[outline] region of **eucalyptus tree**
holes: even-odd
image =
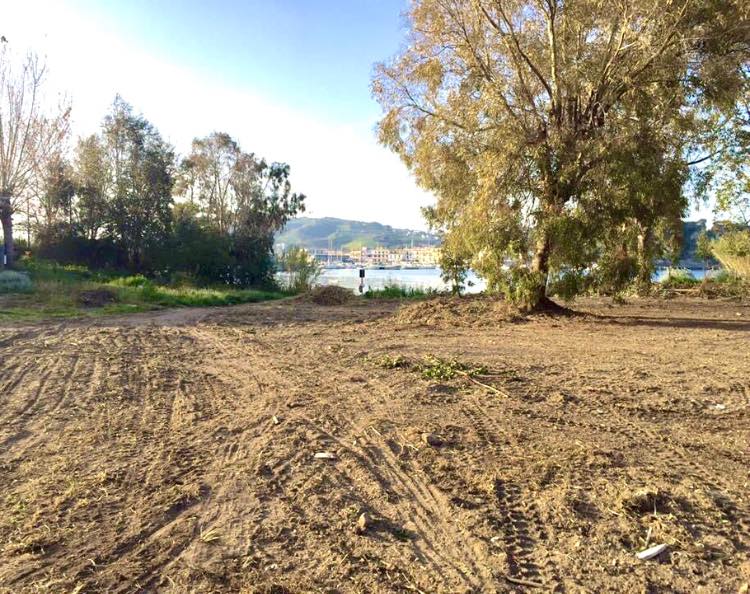
[[[304,211],[305,195],[292,190],[290,165],[284,163],[268,162],[252,153],[244,152],[237,141],[228,134],[216,132],[204,138],[194,138],[191,151],[180,164],[175,193],[181,200],[196,205],[199,219],[210,229],[222,236],[229,238],[235,267],[231,274],[235,282],[245,285],[267,284],[272,274],[272,252],[274,236],[292,216]]]
[[[12,265],[14,255],[13,218],[40,167],[52,156],[59,153],[69,133],[70,106],[64,105],[48,111],[42,94],[46,72],[45,66],[35,54],[28,54],[23,60],[16,60],[5,41],[0,46],[0,222],[2,226],[5,252],[8,265]],[[0,258],[0,267],[4,264]]]
[[[400,155],[421,185],[437,194],[437,204],[427,212],[432,225],[462,236],[461,244],[473,253],[473,265],[488,278],[490,286],[500,287],[509,277],[526,288],[520,292],[531,307],[542,302],[553,266],[563,267],[576,251],[596,257],[592,244],[612,231],[603,224],[617,219],[603,214],[619,199],[607,194],[604,173],[649,123],[640,119],[654,117],[660,126],[676,126],[685,138],[697,132],[707,113],[732,103],[743,84],[741,67],[748,61],[748,4],[739,0],[716,3],[700,0],[614,0],[414,0],[408,14],[410,30],[407,46],[396,58],[377,67],[372,91],[386,112],[379,125],[380,140]],[[645,101],[654,107],[649,114],[639,114],[637,107]],[[666,147],[666,159],[673,159],[679,146]],[[502,274],[502,265],[511,262],[511,275]]]
[[[727,217],[742,225],[750,226],[750,87],[742,99],[737,104],[731,117],[726,125],[722,139],[723,143],[715,152],[716,156],[706,168],[709,179],[708,186],[715,192],[715,215]],[[746,71],[746,78],[750,81],[750,66]]]
[[[237,162],[242,159],[242,152],[237,142],[227,133],[215,132],[206,137],[193,139],[190,153],[182,162],[179,168],[179,180],[177,186],[177,191],[200,205],[201,211],[206,222],[221,233],[226,233],[232,225],[233,217],[237,207],[236,197],[233,190],[233,181],[236,176]]]
[[[117,241],[126,254],[129,268],[136,271],[142,268],[148,249],[156,246],[165,239],[171,226],[172,214],[175,154],[171,146],[166,143],[153,125],[118,96],[113,104],[111,112],[105,118],[99,140],[101,155],[91,157],[95,159],[101,158],[101,165],[104,169],[105,183],[103,190],[106,207],[106,219],[104,227],[107,233]],[[93,181],[94,191],[100,191],[96,186],[99,181]]]
[[[41,168],[36,177],[33,191],[36,204],[36,211],[37,227],[44,232],[50,232],[56,224],[63,223],[71,230],[76,218],[74,203],[76,191],[72,167],[62,154],[55,154]]]
[[[80,138],[75,149],[73,164],[73,173],[76,190],[76,201],[77,221],[80,231],[87,240],[96,240],[105,228],[109,220],[109,197],[108,192],[111,186],[111,176],[103,138],[95,134],[86,137]]]

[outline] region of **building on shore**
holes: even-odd
[[[437,267],[439,260],[440,248],[435,246],[390,248],[377,246],[373,248],[364,247],[352,250],[318,249],[309,249],[309,253],[324,266],[340,267],[344,266],[379,267]]]

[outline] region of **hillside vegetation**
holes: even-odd
[[[380,223],[355,221],[329,217],[321,218],[299,217],[289,221],[281,232],[276,237],[276,244],[294,245],[310,249],[325,249],[329,248],[351,250],[367,247],[371,248],[379,246],[390,248],[400,247],[413,244],[417,247],[438,244],[440,240],[436,234],[421,231],[395,228]]]

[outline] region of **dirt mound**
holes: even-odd
[[[348,289],[337,286],[332,285],[316,287],[304,296],[308,300],[319,305],[329,306],[346,304],[350,302],[354,299],[354,294]]]
[[[396,324],[405,326],[414,325],[432,326],[439,325],[470,326],[472,327],[494,325],[499,322],[519,320],[521,317],[517,310],[509,304],[496,297],[478,296],[469,296],[461,297],[447,296],[416,302],[400,308],[392,319]]]
[[[117,298],[113,292],[107,289],[96,289],[94,290],[88,290],[80,292],[77,297],[77,303],[83,307],[92,307],[90,308],[101,307],[116,302]]]

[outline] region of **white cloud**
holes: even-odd
[[[251,90],[237,87],[228,82],[197,74],[185,65],[176,64],[144,51],[117,32],[60,2],[41,1],[37,2],[14,2],[3,17],[3,32],[14,48],[29,48],[46,55],[50,70],[49,87],[66,92],[73,102],[74,132],[81,136],[95,131],[117,92],[147,117],[180,152],[186,152],[193,137],[206,135],[213,131],[226,131],[238,140],[244,148],[272,160],[282,160],[291,164],[294,187],[308,195],[308,215],[313,216],[330,216],[380,222],[411,228],[425,228],[418,208],[431,202],[430,196],[418,188],[399,159],[377,144],[373,131],[374,122],[358,123],[332,122],[254,94]]]

